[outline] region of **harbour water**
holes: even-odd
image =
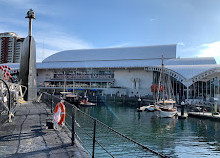
[[[110,102],[103,104],[99,104],[94,107],[87,107],[81,108],[83,111],[96,118],[114,129],[144,145],[153,149],[156,151],[168,156],[175,157],[220,157],[220,122],[213,121],[202,119],[202,120],[195,118],[188,118],[184,120],[179,120],[176,118],[162,118],[164,119],[157,118],[153,112],[144,112],[138,113],[136,110],[137,106],[133,105]]]

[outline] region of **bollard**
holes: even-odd
[[[215,102],[214,105],[214,114],[218,113],[217,112],[217,102]]]
[[[138,99],[138,105],[140,110],[141,104],[141,98]]]
[[[182,100],[181,105],[181,116],[178,116],[178,119],[186,119],[186,116],[184,116],[184,112],[185,104]]]
[[[185,105],[183,104],[181,104],[181,115],[183,118],[184,114],[184,109]]]

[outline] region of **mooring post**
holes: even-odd
[[[141,104],[141,98],[138,99],[138,105],[140,110]]]
[[[71,139],[72,143],[72,147],[74,145],[75,137],[75,109],[76,108],[72,107],[72,137]]]
[[[181,103],[181,115],[183,118],[184,114],[184,109],[185,105],[183,101]]]
[[[95,156],[95,142],[96,138],[95,140],[96,132],[96,120],[94,120],[94,124],[93,135],[93,145],[92,158],[96,157]]]

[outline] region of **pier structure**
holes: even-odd
[[[43,157],[60,157],[64,158],[68,157],[89,157],[88,155],[79,143],[75,142],[73,147],[71,140],[71,133],[65,126],[59,131],[52,129],[46,129],[46,120],[52,118],[52,113],[50,113],[50,109],[43,103],[28,103],[19,106],[19,108],[17,108],[15,116],[12,122],[6,122],[0,125],[0,157],[32,157],[36,158]]]
[[[190,117],[200,118],[204,119],[208,119],[216,121],[220,121],[220,116],[218,113],[217,115],[212,113],[213,112],[189,112],[188,115]]]

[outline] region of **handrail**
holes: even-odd
[[[142,148],[143,151],[141,152],[146,153],[146,150],[149,151],[154,154],[161,157],[166,158],[168,157],[144,145],[132,139],[117,131],[98,120],[93,117],[82,111],[74,105],[67,102],[65,102],[66,107],[72,109],[72,117],[67,115],[66,116],[70,117],[71,120],[72,118],[72,137],[73,145],[75,139],[74,135],[76,135],[80,142],[85,146],[86,150],[88,150],[86,145],[85,144],[81,139],[79,135],[81,133],[82,134],[83,133],[89,137],[89,138],[93,139],[93,143],[92,148],[93,148],[91,157],[94,157],[95,149],[95,143],[101,147],[109,156],[114,157],[112,153],[106,148],[103,145],[103,144],[98,141],[96,137],[96,126],[99,125],[99,129],[101,126],[101,129],[106,129],[110,132],[119,136],[121,136],[116,138],[122,139],[123,137],[124,141],[128,141],[131,142],[140,147],[139,150]],[[92,126],[91,125],[91,122],[95,123],[94,124],[93,128],[88,126],[89,129],[93,130],[93,136],[91,135],[92,130],[89,134],[87,131],[88,130],[83,129],[84,121],[80,120],[79,116],[80,116],[90,122],[88,125]],[[60,98],[53,95],[47,93],[43,93],[44,95],[42,98],[45,103],[47,101],[47,103],[50,107],[51,103],[50,102],[52,99],[45,99],[52,97],[58,101],[60,101]],[[69,128],[71,128],[71,125],[68,125]],[[82,121],[81,124],[78,121]],[[89,153],[90,154],[91,154],[90,150]],[[77,121],[78,118],[79,120]]]

